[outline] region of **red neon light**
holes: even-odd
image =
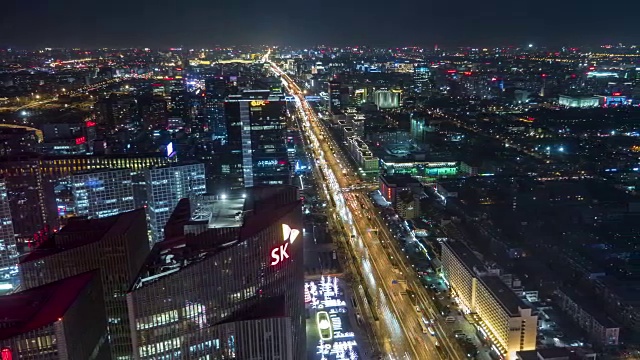
[[[87,121],[86,124],[87,127],[92,127],[96,126],[96,122],[92,121]]]
[[[11,349],[7,348],[3,348],[0,353],[1,355],[1,359],[4,360],[12,360],[13,358],[12,354]]]
[[[182,71],[184,69],[180,68],[177,68],[174,70],[178,71]]]
[[[547,74],[543,74],[541,75],[543,78],[547,77]]]
[[[76,145],[80,145],[86,143],[86,137],[84,136],[77,138],[75,140]]]
[[[455,70],[447,70],[447,73],[452,74],[458,72]]]
[[[614,96],[621,96],[621,92],[615,92],[611,94]]]

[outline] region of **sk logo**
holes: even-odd
[[[300,231],[296,229],[292,229],[288,224],[282,224],[283,236],[284,244],[272,249],[271,254],[272,262],[269,264],[273,266],[278,264],[282,261],[289,258],[289,255],[287,251],[289,244],[292,244],[300,234]]]

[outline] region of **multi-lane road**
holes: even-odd
[[[360,182],[356,171],[351,166],[325,126],[305,100],[303,93],[296,83],[274,63],[270,62],[267,55],[262,59],[270,64],[273,72],[280,76],[291,94],[295,96],[296,104],[303,121],[302,129],[319,170],[324,193],[332,200],[330,205],[335,211],[333,215],[336,220],[342,223],[342,228],[347,233],[343,238],[350,242],[355,254],[353,263],[360,268],[368,292],[379,317],[377,324],[373,324],[375,334],[383,352],[391,359],[440,359],[444,357],[456,360],[464,360],[440,325],[441,317],[434,311],[434,307],[410,265],[365,192],[356,188]],[[425,333],[420,323],[424,320],[435,320],[430,327],[436,334]],[[414,291],[415,298],[411,300],[405,291],[407,287]]]

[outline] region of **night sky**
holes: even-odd
[[[341,45],[363,44],[385,46],[419,45],[424,46],[468,46],[521,45],[526,44],[583,46],[617,42],[636,43],[640,41],[640,24],[637,20],[640,4],[639,0],[620,0],[612,3],[580,0],[463,0],[452,1],[414,0],[322,0],[318,1],[282,0],[277,1],[239,0],[121,0],[94,1],[90,0],[5,0],[0,3],[0,46],[25,47],[89,47],[114,46],[169,47],[182,45],[186,47],[209,47],[215,44],[271,44],[305,46],[318,44]]]

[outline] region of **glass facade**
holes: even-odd
[[[150,234],[150,239],[152,243],[164,240],[164,227],[179,201],[184,198],[192,198],[206,193],[206,187],[205,168],[204,164],[188,164],[186,165],[179,165],[150,169],[145,171],[145,179],[147,191],[147,212]]]
[[[287,148],[286,103],[281,96],[271,96],[269,91],[256,90],[243,92],[244,95],[230,96],[225,103],[225,112],[227,120],[227,136],[229,152],[228,156],[230,176],[235,179],[234,187],[248,187],[258,185],[281,185],[290,183],[291,175],[291,170]]]
[[[134,209],[134,198],[131,174],[131,170],[123,169],[117,170],[99,171],[88,173],[78,174],[71,176],[70,184],[74,200],[75,214],[78,216],[85,216],[91,218],[101,218],[116,215],[122,212],[129,211]]]
[[[302,215],[296,187],[275,187],[281,191],[254,202],[254,190],[249,190],[244,209],[245,217],[241,226],[213,227],[211,223],[200,231],[191,233],[189,238],[167,245],[160,243],[156,244],[146,265],[133,287],[127,294],[130,321],[133,335],[134,355],[136,359],[206,358],[223,359],[251,359],[258,358],[280,360],[305,358],[304,304],[303,297],[304,278],[302,241],[284,243],[283,224],[295,229],[302,229]],[[273,256],[283,247],[288,256],[275,264]]]
[[[77,359],[100,360],[112,360],[112,355],[108,341],[107,322],[99,277],[96,272],[88,272],[35,288],[0,297],[0,315],[5,319],[0,336],[0,349],[2,349],[2,359],[63,360]]]
[[[15,267],[17,263],[18,253],[16,247],[16,243],[9,203],[6,184],[4,181],[0,181],[0,275],[5,275],[9,274],[13,271],[17,271]]]
[[[205,87],[206,91],[205,100],[205,113],[208,124],[213,134],[213,139],[219,139],[226,143],[227,132],[225,124],[224,99],[228,92],[226,88],[226,82],[224,78],[212,78],[205,80]]]
[[[128,320],[125,293],[133,278],[134,279],[149,253],[149,244],[144,211],[140,209],[110,217],[98,219],[84,219],[74,218],[50,239],[51,244],[43,244],[43,249],[37,249],[20,259],[20,273],[23,289],[29,289],[99,268],[104,297],[104,306],[108,322],[110,344],[115,359],[129,359],[132,352],[131,345],[130,328]]]

